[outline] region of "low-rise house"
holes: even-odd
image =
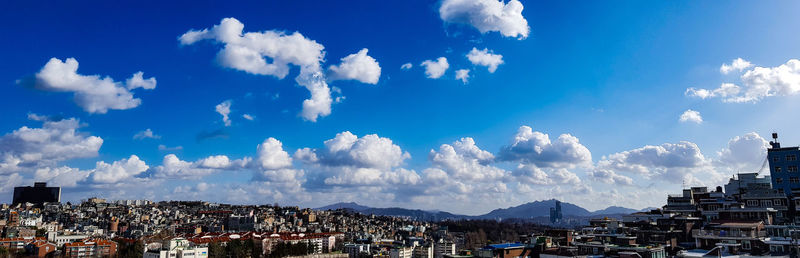
[[[735,254],[742,252],[749,252],[755,249],[761,249],[766,250],[768,247],[763,243],[766,237],[766,233],[763,221],[720,221],[709,225],[702,229],[694,230],[693,234],[696,240],[696,246],[701,249],[710,250],[717,247],[723,247],[729,253]]]

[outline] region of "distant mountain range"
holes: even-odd
[[[354,202],[339,202],[341,203],[337,203],[317,208],[316,210],[329,210],[344,209],[348,209],[356,211],[361,211],[366,210],[371,208],[369,207],[360,205]]]
[[[549,200],[535,201],[516,206],[503,209],[495,209],[486,214],[474,216],[454,214],[448,212],[438,211],[428,211],[416,209],[394,208],[376,208],[360,205],[354,202],[345,202],[333,204],[317,208],[317,210],[325,210],[346,209],[365,214],[371,214],[387,216],[397,216],[408,217],[419,220],[434,221],[449,219],[511,219],[513,218],[524,219],[540,217],[549,217],[549,212],[551,207],[555,207],[555,199]],[[561,202],[562,211],[563,217],[584,217],[606,215],[613,215],[628,214],[641,211],[648,211],[656,208],[648,208],[639,210],[616,206],[611,206],[604,209],[591,212],[584,208],[567,202]]]

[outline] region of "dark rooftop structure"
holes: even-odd
[[[13,200],[12,204],[27,203],[32,203],[38,205],[49,202],[60,202],[61,191],[60,187],[47,187],[47,184],[44,182],[35,182],[33,186],[15,187],[14,191]]]

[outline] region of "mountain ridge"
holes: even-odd
[[[382,208],[378,208],[361,205],[355,202],[341,202],[328,205],[317,208],[314,210],[327,210],[346,209],[355,211],[364,214],[370,214],[388,216],[395,216],[408,217],[419,220],[434,220],[434,221],[450,219],[525,219],[539,217],[549,217],[550,207],[555,207],[555,199],[548,200],[539,200],[505,208],[499,208],[482,215],[464,215],[441,211],[432,211],[394,207]],[[590,211],[577,205],[566,202],[561,202],[563,217],[580,217],[627,214],[643,211],[619,206],[610,206],[604,209],[594,211]],[[648,211],[653,208],[646,208]]]

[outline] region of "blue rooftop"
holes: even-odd
[[[502,249],[519,247],[523,247],[523,245],[519,243],[502,243],[504,244],[499,244],[489,245],[483,248],[486,249]]]

